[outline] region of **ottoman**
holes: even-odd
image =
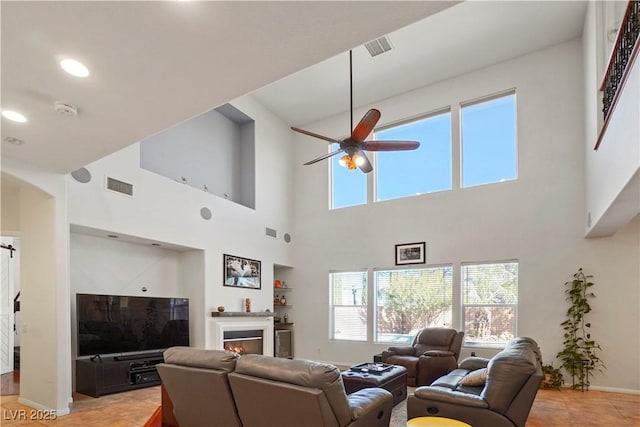
[[[392,368],[384,372],[374,374],[349,370],[341,373],[347,395],[364,388],[379,387],[388,390],[393,396],[393,405],[395,406],[407,397],[407,371],[405,367],[394,365]]]

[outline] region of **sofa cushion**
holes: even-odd
[[[468,386],[475,387],[484,385],[486,381],[487,377],[487,367],[482,369],[478,369],[470,372],[466,375],[460,380],[459,384],[463,386]]]
[[[448,374],[439,378],[432,382],[431,386],[435,386],[447,388],[453,390],[457,387],[459,383],[470,371],[463,369],[455,369]]]

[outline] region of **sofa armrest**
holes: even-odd
[[[414,397],[424,400],[447,403],[478,408],[487,408],[489,407],[488,403],[480,396],[470,393],[466,393],[452,390],[443,387],[427,386],[419,387],[414,391]]]
[[[443,350],[428,350],[423,353],[424,356],[435,357],[440,357],[455,356],[455,353],[451,351]]]
[[[490,359],[479,357],[471,356],[473,357],[468,357],[461,361],[459,365],[460,368],[469,370],[470,371],[485,368],[488,366]]]
[[[411,346],[403,346],[401,347],[389,347],[388,351],[392,352],[398,355],[416,355],[415,350],[415,348]]]
[[[388,391],[381,388],[365,388],[348,395],[347,397],[351,411],[352,426],[361,426],[365,427],[372,426],[387,426],[389,425],[393,404],[393,395]]]

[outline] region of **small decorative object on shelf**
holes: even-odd
[[[275,280],[274,287],[277,288],[281,288],[282,286],[282,282],[279,280]]]
[[[218,312],[224,312],[225,308],[224,306],[218,306],[217,309]]]
[[[280,298],[280,304],[282,305],[286,305],[286,299],[284,295]]]
[[[288,315],[286,312],[283,317],[284,323],[289,323],[288,320]]]
[[[250,298],[246,298],[245,301],[245,311],[247,312],[251,312],[251,302]]]

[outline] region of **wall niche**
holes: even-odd
[[[255,121],[241,111],[229,104],[219,107],[188,120],[140,141],[140,167],[179,182],[210,193],[255,210]]]

